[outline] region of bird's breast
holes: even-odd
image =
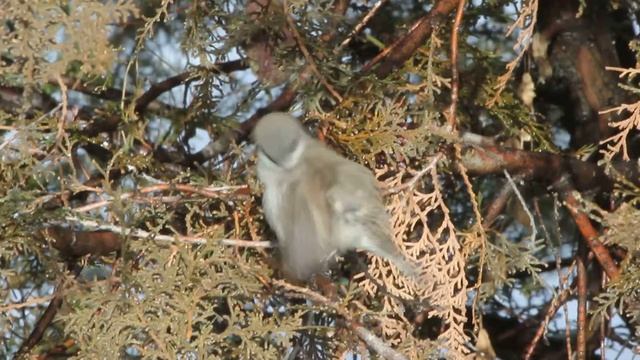
[[[289,184],[289,180],[281,170],[272,168],[269,164],[259,163],[257,169],[257,174],[264,187],[262,203],[264,215],[268,223],[275,233],[279,240],[283,240],[283,224],[280,223],[283,202]]]

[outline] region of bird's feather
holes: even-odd
[[[313,273],[324,270],[328,259],[334,251],[330,243],[331,225],[329,214],[328,204],[322,197],[326,186],[324,177],[312,177],[304,181],[293,181],[290,185],[288,191],[289,200],[283,204],[284,221],[290,221],[289,226],[284,226],[287,230],[282,239],[286,244],[283,250],[283,254],[285,265],[285,271],[296,278],[307,278]]]

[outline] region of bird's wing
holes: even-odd
[[[330,246],[329,236],[331,229],[330,217],[328,204],[324,196],[326,192],[326,178],[322,176],[308,176],[291,184],[288,196],[289,200],[286,205],[284,221],[289,223],[285,227],[284,241],[285,245],[282,252],[286,272],[290,275],[300,279],[305,279],[314,273],[323,269],[335,249]]]
[[[343,163],[336,167],[336,174],[332,183],[327,192],[327,198],[330,208],[342,219],[357,222],[368,225],[375,225],[371,228],[383,230],[388,228],[388,219],[376,181],[372,174],[369,170],[362,166],[345,160]]]
[[[344,239],[343,250],[352,247],[354,243],[361,249],[369,251],[392,262],[405,274],[413,276],[415,272],[415,267],[407,261],[396,246],[391,235],[389,219],[376,181],[372,173],[365,167],[347,161],[337,168],[338,173],[334,182],[327,193],[329,205],[335,214],[336,221],[341,222],[340,226],[344,229],[342,233],[349,233],[350,239]]]

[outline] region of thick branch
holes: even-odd
[[[620,270],[607,249],[598,239],[599,235],[598,231],[593,226],[589,218],[584,212],[580,211],[578,201],[573,194],[573,190],[566,179],[562,179],[555,186],[560,192],[576,224],[588,247],[594,254],[598,262],[602,267],[608,277],[614,281],[620,277]]]
[[[446,21],[447,15],[455,9],[458,4],[459,0],[441,0],[436,3],[431,11],[414,23],[407,34],[397,40],[390,46],[386,48],[372,60],[363,67],[363,72],[368,73],[377,65],[374,72],[380,78],[386,77],[389,74],[396,68],[400,66],[412,56],[419,47],[423,45],[428,36],[430,36],[434,29],[440,26]]]
[[[75,228],[64,224],[58,224],[50,225],[40,230],[40,236],[51,241],[51,245],[65,256],[70,257],[78,257],[90,254],[96,256],[107,255],[122,249],[122,240],[124,236],[143,239],[151,239],[155,241],[169,243],[204,244],[209,241],[218,243],[225,246],[252,247],[266,248],[274,245],[269,241],[255,241],[232,239],[211,239],[200,236],[166,235],[152,233],[144,230],[133,228],[127,228],[110,224],[103,224],[90,220],[82,220],[72,217],[68,217],[69,224],[80,225],[82,229]]]
[[[595,164],[564,155],[545,152],[532,152],[523,150],[503,148],[491,145],[483,146],[467,146],[462,157],[463,164],[472,174],[479,175],[497,174],[505,170],[513,174],[521,174],[527,178],[550,183],[556,181],[565,173],[570,175],[578,190],[594,189],[607,190],[611,189],[612,183],[603,170]]]
[[[591,224],[588,216],[578,210],[578,203],[572,193],[573,190],[569,184],[574,182],[580,190],[594,189],[605,190],[611,190],[612,182],[601,168],[594,164],[569,157],[550,153],[534,153],[521,150],[503,149],[493,146],[484,147],[469,147],[463,157],[464,164],[471,173],[480,174],[492,174],[505,169],[508,171],[522,174],[528,178],[554,183],[560,192],[589,248],[593,251],[597,259],[609,277],[614,280],[618,278],[620,270],[603,244],[597,240],[599,234]]]
[[[53,298],[45,311],[35,325],[34,328],[29,336],[21,345],[15,356],[16,360],[29,353],[34,346],[41,340],[45,332],[55,317],[63,302],[63,294],[62,290],[66,279],[62,278],[56,287]],[[78,277],[83,267],[82,265],[74,260],[70,260],[72,261],[68,264],[73,273],[74,278]]]
[[[189,81],[193,81],[201,79],[201,75],[198,68],[195,70],[190,70],[166,79],[158,83],[153,84],[148,90],[135,100],[135,112],[139,114],[143,113],[146,109],[148,105],[162,94]],[[242,60],[234,60],[232,61],[216,64],[206,69],[211,75],[234,72],[235,71],[246,69],[248,65]]]

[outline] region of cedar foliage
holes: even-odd
[[[0,11],[0,297],[1,356],[100,358],[215,358],[236,359],[386,357],[394,351],[409,358],[520,358],[531,348],[532,358],[583,358],[603,353],[629,356],[636,349],[640,316],[639,149],[640,109],[637,84],[639,47],[634,37],[638,5],[635,1],[476,1],[465,4],[458,32],[458,82],[452,80],[451,38],[458,1],[305,1],[293,0],[31,1],[7,0]],[[264,222],[248,132],[262,113],[292,110],[316,134],[342,154],[373,169],[385,194],[396,243],[423,270],[420,279],[406,279],[384,260],[362,253],[350,254],[332,269],[329,290],[315,283],[295,285],[281,281],[276,249],[250,246],[275,239]],[[449,114],[452,87],[459,90],[454,128]],[[571,304],[588,302],[587,322]],[[544,329],[546,340],[533,339]],[[386,349],[373,349],[377,339]]]

